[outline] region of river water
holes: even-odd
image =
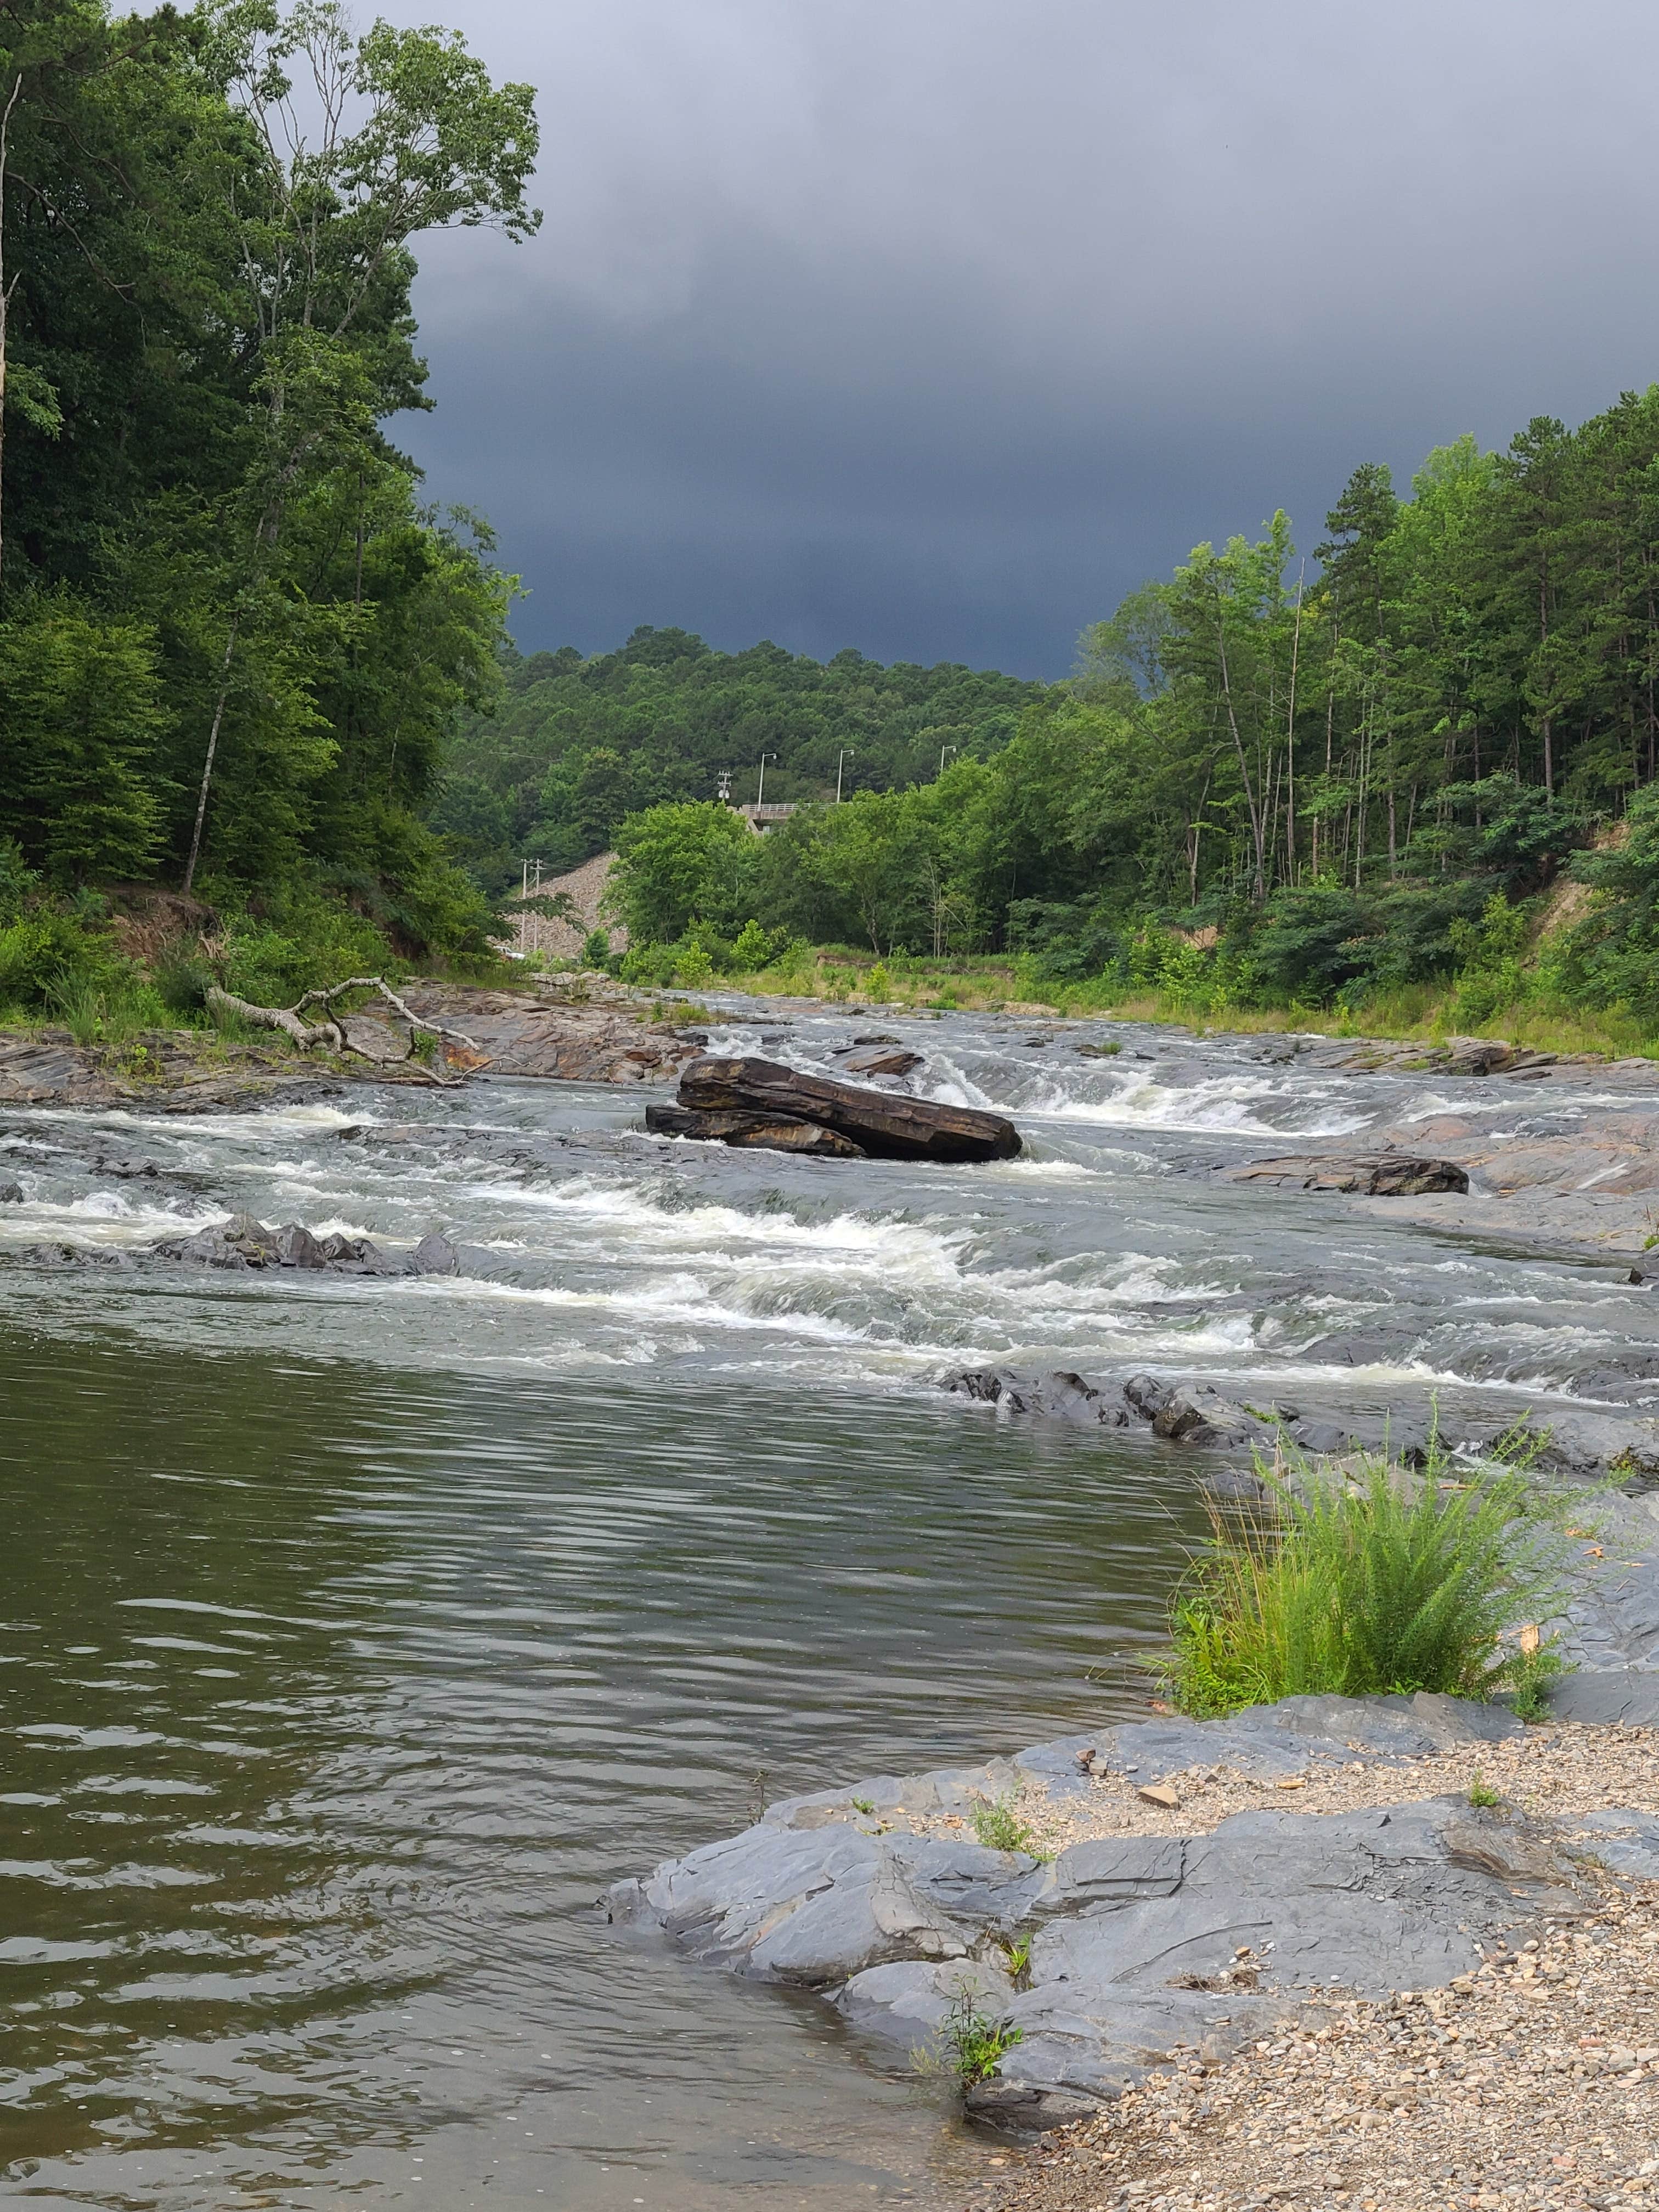
[[[354,1089],[337,1101],[243,1116],[11,1115],[0,1122],[0,1173],[25,1194],[0,1210],[0,1443],[9,1528],[0,1559],[0,1948],[4,2195],[21,2203],[193,2211],[334,2202],[696,2211],[962,2203],[989,2155],[890,2054],[851,2045],[817,2002],[742,1987],[606,1925],[592,1905],[608,1881],[740,1826],[763,1799],[860,1773],[981,1756],[1131,1710],[1127,1659],[1155,1641],[1165,1592],[1200,1522],[1188,1458],[1138,1433],[1026,1430],[942,1396],[933,1378],[964,1362],[1213,1374],[1235,1395],[1316,1389],[1328,1402],[1376,1408],[1435,1386],[1449,1418],[1559,1404],[1582,1373],[1639,1375],[1656,1351],[1654,1302],[1607,1267],[1482,1249],[1332,1201],[1217,1183],[1210,1166],[1445,1105],[1504,1129],[1571,1126],[1595,1100],[1276,1067],[1261,1044],[1127,1029],[1115,1060],[1004,1018],[885,1024],[927,1054],[917,1089],[1013,1111],[1030,1141],[1020,1162],[961,1170],[798,1161],[647,1139],[635,1093],[493,1082],[454,1095]],[[462,1277],[422,1280],[213,1274],[145,1257],[145,1247],[236,1209],[400,1244],[439,1226],[465,1248]],[[856,1024],[818,1014],[713,1039],[830,1067]]]

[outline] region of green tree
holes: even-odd
[[[611,902],[637,944],[672,943],[683,938],[694,922],[705,922],[726,935],[733,935],[750,913],[758,840],[740,814],[716,802],[665,805],[626,818],[618,829]]]
[[[155,641],[139,624],[95,618],[68,601],[48,599],[0,629],[0,835],[15,839],[29,862],[57,884],[76,884],[100,877],[145,875],[155,856],[159,811],[152,779],[155,748],[162,718]]]

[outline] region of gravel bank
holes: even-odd
[[[1332,1991],[1323,2023],[1262,2039],[1218,2064],[1182,2053],[1092,2119],[1030,2151],[1006,2154],[1008,2173],[969,2202],[993,2212],[1080,2212],[1131,2205],[1148,2212],[1228,2212],[1276,2203],[1348,2211],[1659,2204],[1659,1881],[1621,1875],[1620,1832],[1595,1824],[1595,1798],[1659,1810],[1652,1780],[1659,1754],[1655,1732],[1586,1729],[1529,1738],[1509,1765],[1547,1802],[1583,1861],[1586,1891],[1577,1911],[1549,1915],[1534,1935],[1441,1988],[1370,2002]]]
[[[1491,1789],[1508,1804],[1542,1821],[1562,1822],[1615,1805],[1659,1811],[1659,1730],[1547,1724],[1500,1741],[1455,1746],[1382,1765],[1365,1760],[1313,1759],[1298,1772],[1279,1775],[1246,1772],[1230,1764],[1197,1765],[1164,1773],[1155,1786],[1170,1790],[1179,1802],[1172,1806],[1148,1801],[1141,1778],[1115,1769],[1089,1775],[1086,1792],[1058,1798],[1032,1788],[1021,1791],[1010,1806],[1026,1830],[1026,1848],[1045,1860],[1091,1838],[1143,1835],[1177,1837],[1206,1833],[1236,1814],[1278,1804],[1304,1814],[1332,1814]],[[944,1812],[912,1821],[916,1832],[949,1838],[973,1833],[971,1815]]]

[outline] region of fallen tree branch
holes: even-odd
[[[456,1042],[473,1052],[479,1050],[476,1042],[461,1031],[418,1015],[378,975],[350,978],[331,986],[306,992],[291,1007],[261,1006],[211,983],[204,995],[210,1009],[232,1013],[251,1025],[283,1033],[302,1051],[323,1047],[340,1054],[352,1054],[382,1065],[378,1056],[351,1042],[343,1020],[333,1018],[334,1002],[352,991],[374,990],[410,1028],[410,1042],[404,1061],[415,1058],[417,1037],[422,1034]],[[319,1006],[328,1010],[325,1019],[309,1024],[301,1018],[309,1008]],[[454,1080],[427,1069],[428,1080],[446,1087]]]

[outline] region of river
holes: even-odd
[[[1,1571],[4,2192],[19,2203],[194,2211],[326,2203],[734,2212],[737,2207],[958,2204],[994,2149],[957,2129],[938,2091],[844,2038],[817,2002],[742,1986],[608,1927],[593,1904],[609,1881],[737,1827],[761,1800],[860,1772],[981,1757],[1131,1709],[1127,1661],[1156,1639],[1165,1592],[1201,1522],[1190,1458],[1144,1434],[1024,1428],[942,1396],[933,1378],[964,1362],[1211,1374],[1240,1396],[1316,1386],[1328,1401],[1378,1408],[1435,1387],[1449,1419],[1560,1404],[1578,1373],[1639,1372],[1656,1351],[1655,1303],[1607,1266],[1467,1243],[1344,1202],[1216,1182],[1209,1166],[1449,1103],[1519,1129],[1539,1101],[1404,1076],[1319,1076],[1273,1065],[1263,1043],[1124,1028],[1113,1060],[1003,1018],[880,1019],[927,1054],[920,1090],[1012,1111],[1030,1141],[1023,1160],[976,1170],[810,1162],[646,1139],[636,1094],[579,1086],[483,1082],[456,1094],[354,1088],[334,1101],[246,1115],[5,1114],[0,1166],[25,1194],[0,1210],[0,1379],[8,1527]],[[440,1226],[463,1245],[464,1275],[422,1280],[209,1274],[143,1256],[155,1240],[239,1209],[398,1244]],[[874,1023],[823,1013],[721,1036],[819,1067]],[[1593,1108],[1589,1081],[1551,1093],[1546,1119]],[[103,1263],[47,1265],[53,1244]]]

